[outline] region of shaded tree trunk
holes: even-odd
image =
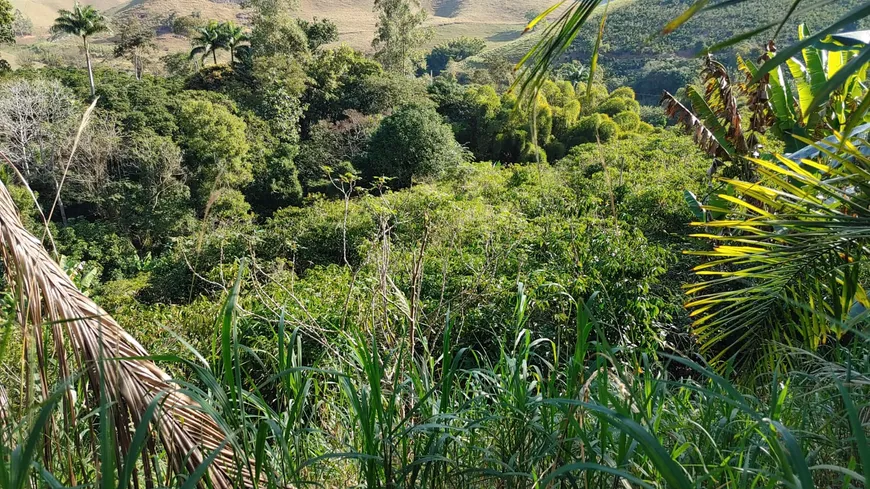
[[[213,61],[215,65],[217,64],[216,55],[216,49],[213,49],[212,51],[213,57]]]
[[[141,81],[143,69],[142,64],[141,58],[138,47],[134,49],[133,58],[134,56],[134,66],[135,74],[137,81]]]
[[[87,68],[88,72],[90,85],[91,95],[92,98],[95,97],[95,85],[93,72],[91,59],[89,49],[89,44],[87,38],[83,37],[84,48],[85,52]]]

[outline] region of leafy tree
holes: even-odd
[[[61,10],[50,31],[57,35],[72,35],[80,37],[83,43],[91,89],[91,97],[95,96],[96,92],[90,53],[89,38],[96,34],[108,31],[109,27],[104,16],[90,5],[83,6],[76,2],[72,11]]]
[[[324,19],[319,20],[315,17],[311,22],[303,19],[296,19],[305,34],[308,42],[308,46],[311,51],[315,51],[321,46],[335,42],[339,40],[337,25],[332,20]]]
[[[179,16],[171,19],[171,23],[170,27],[173,34],[188,37],[192,37],[197,34],[198,29],[203,27],[207,24],[202,18],[191,16]]]
[[[460,103],[448,117],[454,123],[457,139],[471,150],[477,159],[484,160],[493,158],[493,146],[494,138],[499,129],[498,118],[501,108],[501,101],[494,88],[488,84],[471,88],[465,92]]]
[[[130,74],[114,70],[100,70],[94,74],[98,86],[97,93],[100,97],[100,108],[110,112],[121,124],[125,132],[134,133],[149,129],[161,135],[168,136],[174,134],[177,130],[174,113],[170,110],[178,105],[177,95],[181,92],[181,84],[179,79],[159,77],[144,77],[140,81]],[[86,76],[79,70],[61,69],[42,72],[45,76],[59,80],[66,86],[72,88],[83,102],[87,101],[89,84]]]
[[[211,54],[214,64],[217,64],[216,53],[222,46],[222,41],[221,24],[216,21],[212,20],[208,24],[197,29],[197,35],[191,40],[195,47],[191,50],[190,55],[191,60],[198,55],[202,61]]]
[[[310,81],[303,97],[303,103],[307,108],[302,125],[302,134],[307,134],[308,128],[322,120],[336,120],[342,118],[345,111],[352,109],[360,110],[349,101],[348,92],[356,89],[361,81],[371,76],[383,75],[383,69],[378,63],[346,45],[318,51],[308,65],[306,71]]]
[[[434,176],[449,168],[454,167],[467,160],[467,154],[456,141],[450,128],[432,107],[406,106],[384,119],[372,135],[366,155],[362,157],[359,166],[365,176],[370,179],[383,176],[394,178],[396,187],[410,187],[413,178]]]
[[[416,49],[429,37],[430,31],[420,28],[426,17],[425,11],[421,10],[417,0],[375,0],[374,8],[378,15],[378,20],[376,28],[376,34],[372,44],[375,49],[375,58],[389,71],[406,75],[411,73],[412,60]]]
[[[194,98],[181,102],[178,113],[178,123],[180,135],[180,144],[185,152],[185,165],[192,176],[191,185],[202,210],[213,191],[223,187],[238,188],[248,184],[252,179],[251,166],[247,158],[249,147],[246,134],[247,125],[242,119],[232,113],[227,106],[219,102],[222,97],[214,97],[215,102]]]
[[[589,116],[583,117],[579,120],[576,126],[569,130],[565,138],[565,142],[569,147],[585,143],[605,142],[615,137],[619,131],[619,127],[608,115],[596,113]]]
[[[256,212],[260,215],[267,216],[279,209],[291,205],[297,205],[301,202],[303,191],[298,170],[296,164],[298,146],[287,144],[278,144],[272,148],[267,149],[262,158],[256,159],[252,167],[254,178],[244,193]]]
[[[163,64],[165,71],[172,77],[187,77],[195,72],[195,65],[188,54],[181,52],[177,53],[173,53],[162,56],[160,60]]]
[[[110,184],[119,225],[132,237],[134,244],[145,249],[158,249],[171,237],[185,234],[192,226],[193,210],[190,205],[190,190],[185,182],[187,175],[183,166],[182,151],[171,138],[145,130],[137,134],[128,142],[124,157],[125,177]]]
[[[12,5],[9,0],[0,0],[0,44],[5,43],[14,43],[16,34],[15,25],[17,19],[20,11],[14,10]]]
[[[375,114],[384,113],[406,105],[429,106],[433,105],[427,94],[426,84],[423,80],[412,78],[397,74],[386,74],[382,75],[373,75],[362,78],[347,88],[346,93],[342,94],[341,106],[346,110],[357,110],[365,114]]]
[[[305,89],[305,73],[301,64],[293,58],[277,55],[263,56],[254,59],[251,74],[256,87],[246,105],[260,117],[269,123],[272,132],[279,142],[295,146],[298,145],[300,134],[300,123],[303,113],[302,95]]]
[[[610,96],[612,97],[598,105],[595,109],[596,112],[613,116],[622,112],[629,111],[639,113],[640,107],[639,103],[633,99]]]
[[[484,40],[476,38],[462,37],[448,41],[435,47],[426,57],[426,66],[428,71],[435,75],[440,74],[447,66],[450,61],[461,61],[470,57],[478,54],[485,49],[486,45]]]
[[[248,0],[245,7],[252,11],[250,42],[253,57],[276,55],[306,55],[308,51],[308,42],[305,32],[293,15],[293,11],[297,9],[297,3],[292,0]]]
[[[16,8],[12,28],[14,36],[25,36],[32,35],[34,27],[32,20],[19,10]]]
[[[302,185],[309,192],[331,193],[335,190],[324,172],[324,167],[329,167],[334,172],[339,174],[354,173],[354,169],[350,162],[356,161],[367,152],[370,139],[372,134],[378,126],[380,118],[376,116],[367,116],[353,110],[345,112],[345,118],[337,122],[321,121],[311,128],[308,139],[303,142],[298,160],[299,178]]]
[[[134,72],[137,79],[141,80],[144,70],[146,60],[145,55],[156,47],[154,40],[155,36],[155,32],[153,26],[147,25],[134,16],[130,16],[121,24],[120,29],[119,38],[115,47],[114,52],[115,57],[124,57],[130,60],[134,67]]]

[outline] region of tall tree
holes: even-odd
[[[95,86],[89,46],[89,38],[96,34],[110,30],[105,17],[98,11],[89,5],[83,6],[76,2],[72,11],[64,10],[59,10],[59,15],[51,29],[51,33],[63,35],[74,35],[80,37],[83,42],[88,72],[91,91],[91,97],[95,96]]]
[[[15,43],[15,30],[14,28],[16,17],[15,13],[13,13],[13,7],[9,1],[10,0],[0,0],[0,44],[7,43]],[[6,60],[0,58],[0,72],[11,70],[11,67]]]
[[[192,40],[194,47],[190,53],[190,57],[200,56],[203,61],[210,53],[212,55],[214,64],[217,64],[216,52],[221,46],[221,25],[216,21],[212,20],[206,25],[197,29],[197,34]]]
[[[8,0],[0,0],[0,43],[13,43],[15,40],[14,24],[16,19],[16,12],[11,4]]]
[[[299,24],[293,14],[298,8],[298,2],[294,0],[248,0],[244,6],[251,11],[251,27],[250,42],[252,56],[259,57],[277,55],[305,55],[308,51],[308,42],[305,31]]]
[[[378,14],[378,19],[376,35],[372,45],[376,49],[375,58],[382,63],[387,70],[408,75],[410,72],[412,56],[416,48],[420,46],[431,34],[428,30],[421,28],[422,24],[426,18],[426,13],[421,10],[417,0],[375,0],[375,10]]]
[[[297,22],[305,33],[308,43],[308,47],[312,52],[324,45],[338,41],[339,37],[337,24],[329,19],[318,19],[315,17],[311,22],[301,19],[297,19]]]
[[[154,48],[156,46],[154,42],[155,32],[152,26],[146,25],[137,18],[132,17],[121,24],[119,39],[114,51],[115,57],[126,57],[132,62],[137,80],[141,80],[142,75],[144,71],[145,60],[143,55]]]

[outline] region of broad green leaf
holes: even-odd
[[[759,75],[769,72],[782,64],[788,59],[794,56],[804,48],[820,40],[833,33],[854,23],[856,19],[865,18],[870,16],[870,2],[860,5],[836,21],[817,33],[787,47],[779,51],[774,57],[763,64],[759,71]]]
[[[792,58],[786,61],[797,90],[801,116],[807,114],[813,100],[813,88],[809,81],[806,67],[798,60]]]
[[[809,45],[801,51],[803,56],[808,78],[810,82],[814,96],[824,85],[827,79],[821,53],[816,47]],[[809,32],[805,25],[799,25],[799,38],[802,39],[809,37]]]
[[[792,99],[789,94],[789,90],[781,69],[778,66],[770,71],[770,83],[769,83],[772,108],[777,119],[777,124],[779,128],[785,131],[791,129],[795,124],[795,118],[792,106]]]
[[[691,101],[693,110],[715,137],[717,142],[730,157],[735,157],[736,151],[734,147],[728,139],[726,130],[714,113],[698,90],[693,86],[688,86],[686,92]]]
[[[684,190],[684,198],[689,208],[695,217],[700,221],[705,221],[706,212],[702,209],[702,205],[694,193],[688,190]]]

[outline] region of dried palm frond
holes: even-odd
[[[246,460],[236,456],[231,438],[201,404],[182,392],[169,375],[147,358],[148,352],[109,315],[92,300],[79,291],[57,263],[53,261],[40,242],[24,228],[7,187],[0,182],[0,245],[9,281],[20,294],[18,305],[19,320],[35,332],[37,346],[44,325],[50,324],[58,364],[62,366],[61,375],[65,375],[67,360],[63,357],[68,341],[77,363],[85,369],[91,388],[98,392],[102,383],[116,419],[127,419],[136,426],[140,423],[149,406],[159,398],[159,406],[153,425],[174,469],[193,473],[198,468],[208,466],[207,473],[214,488],[225,489],[236,487],[256,487]],[[116,426],[119,448],[129,434],[124,422]],[[88,399],[100,399],[99,394]],[[65,410],[72,414],[71,405]]]
[[[748,150],[747,142],[742,129],[742,122],[738,107],[733,85],[727,70],[722,64],[714,60],[709,54],[705,60],[701,74],[705,84],[705,99],[713,112],[722,122],[727,131],[727,139],[735,148],[739,154],[746,154]]]
[[[738,68],[745,78],[744,82],[738,84],[738,90],[748,98],[747,104],[751,112],[750,123],[750,130],[764,134],[769,127],[775,123],[777,119],[771,108],[769,88],[771,75],[767,73],[760,75],[756,82],[757,66],[743,60],[739,55],[737,58]],[[777,53],[774,41],[768,41],[764,54],[758,60],[758,64],[763,64]]]
[[[693,112],[686,107],[670,93],[664,90],[661,102],[662,107],[663,106],[668,117],[677,119],[691,134],[695,142],[701,150],[711,156],[718,157],[730,158],[730,154],[728,150],[724,148],[719,138]]]

